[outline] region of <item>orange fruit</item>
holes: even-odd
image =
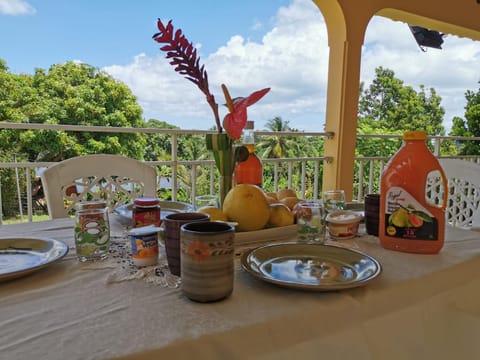
[[[226,221],[228,220],[226,215],[224,214],[222,210],[216,207],[210,206],[205,206],[198,209],[197,212],[207,214],[210,216],[210,221]]]
[[[268,197],[274,198],[272,199],[278,200],[277,195],[277,193],[275,192],[268,192],[264,194]]]
[[[268,196],[266,196],[266,197],[268,204],[272,204],[280,202],[275,198]]]
[[[285,205],[291,210],[293,210],[294,206],[298,203],[302,201],[303,200],[296,198],[298,197],[286,197],[282,199],[279,202]]]
[[[296,192],[292,189],[287,188],[285,189],[281,189],[277,191],[277,196],[278,200],[282,200],[283,198],[290,197],[297,197]]]
[[[293,214],[289,208],[285,205],[280,203],[270,204],[270,214],[267,225],[270,227],[277,227],[286,226],[294,224],[294,218]]]

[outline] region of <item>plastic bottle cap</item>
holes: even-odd
[[[403,140],[425,140],[427,137],[427,132],[425,131],[405,131],[403,135]]]
[[[250,121],[250,120],[246,122],[245,129],[254,129],[254,121]]]

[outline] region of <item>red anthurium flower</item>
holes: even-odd
[[[241,138],[242,131],[247,121],[247,107],[255,103],[261,99],[271,88],[266,88],[255,92],[251,94],[247,97],[242,97],[236,98],[232,100],[233,110],[225,116],[223,122],[223,126],[227,133],[230,137],[237,140]]]

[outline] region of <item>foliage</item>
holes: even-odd
[[[444,135],[445,131],[442,124],[443,118],[445,112],[440,105],[441,97],[437,95],[433,88],[430,89],[428,95],[423,85],[420,86],[420,91],[416,92],[412,87],[404,85],[400,79],[395,77],[394,71],[380,67],[375,70],[376,76],[372,83],[365,91],[362,84],[362,89],[359,100],[359,129],[372,127],[370,128],[379,129],[388,133],[399,131],[416,130],[425,130],[430,135]]]
[[[466,90],[465,97],[467,101],[465,108],[465,120],[459,117],[455,117],[453,120],[453,125],[449,135],[456,136],[480,137],[480,89],[476,92],[470,90]],[[480,141],[469,141],[460,147],[460,154],[465,155],[480,155]]]
[[[34,75],[16,75],[9,72],[6,62],[0,59],[0,121],[37,123],[178,129],[165,122],[153,119],[143,122],[141,109],[128,87],[89,65],[70,62],[60,65],[52,65],[48,71],[37,69]],[[172,161],[172,137],[168,134],[126,134],[56,131],[33,131],[0,129],[0,161],[11,162],[15,157],[20,161],[56,161],[76,155],[94,153],[116,153],[149,161]],[[358,128],[358,134],[402,134],[405,130],[424,129],[431,135],[443,135],[441,99],[432,88],[427,91],[422,85],[418,92],[395,77],[392,70],[377,68],[376,77],[370,86],[360,88]],[[279,134],[256,138],[256,151],[262,158],[323,157],[324,140],[318,137],[284,136],[281,132],[297,130],[291,128],[288,121],[278,116],[267,121],[266,128]],[[311,197],[316,171],[319,181],[316,185],[321,189],[322,167],[316,167],[313,161],[308,161],[303,164],[295,164],[291,169],[286,162],[277,163],[280,176],[274,180],[272,164],[264,165],[264,190],[273,192],[275,181],[280,189],[289,187],[287,175],[292,174],[292,187],[299,192],[302,174],[306,176],[305,197]],[[196,178],[196,192],[201,194],[210,193],[210,168],[199,166],[193,168],[179,165],[177,175],[180,187],[176,197],[181,201],[190,201],[193,186],[192,173]],[[465,119],[456,118],[450,135],[471,136],[480,136],[480,89],[478,93],[466,91]],[[400,148],[401,139],[384,139],[358,138],[355,156],[388,158]],[[177,139],[177,161],[211,159],[211,153],[206,150],[204,137],[199,135],[179,135]],[[15,169],[4,169],[0,171],[4,206],[16,206]],[[170,166],[156,166],[160,177],[171,179],[172,171]],[[459,144],[443,142],[442,154],[454,154]],[[478,154],[478,144],[459,147],[463,154]],[[167,200],[172,198],[171,188],[159,188],[159,198]],[[373,176],[379,177],[380,167],[373,169]],[[369,168],[364,168],[364,177],[368,182]],[[26,184],[22,181],[19,186],[24,189]],[[20,179],[24,179],[26,174],[20,174]],[[356,178],[354,186],[359,186]],[[216,183],[214,191],[219,191]]]
[[[4,72],[0,74],[0,121],[38,123],[124,127],[143,127],[142,110],[128,87],[114,80],[107,74],[97,70],[91,65],[68,62],[64,64],[51,66],[48,72],[37,68],[34,75],[16,75]],[[14,150],[21,157],[29,161],[57,161],[83,154],[102,153],[122,154],[134,158],[143,159],[145,144],[144,136],[140,134],[122,134],[108,133],[53,131],[44,130],[15,132],[3,130],[1,136],[10,140],[1,144],[3,150],[11,151],[11,144],[17,144]]]
[[[380,67],[375,70],[376,77],[366,89],[363,83],[360,90],[357,134],[396,134],[400,135],[409,130],[424,130],[430,135],[445,135],[445,130],[442,124],[445,110],[440,106],[441,99],[432,87],[428,93],[423,85],[420,86],[420,92],[415,91],[412,87],[404,85],[403,81],[397,78],[392,70]],[[366,157],[389,158],[398,150],[402,142],[401,138],[375,138],[361,137],[357,139],[356,150],[356,156]],[[356,164],[355,174],[359,174],[359,166],[363,166],[364,179],[368,183],[370,174],[376,179],[380,178],[381,167],[377,166],[370,170],[371,162],[363,162]],[[452,151],[451,144],[442,143],[443,151],[448,152]],[[358,179],[356,179],[354,186],[358,186]]]

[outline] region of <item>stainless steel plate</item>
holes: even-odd
[[[243,254],[241,259],[242,267],[252,275],[261,280],[285,287],[316,291],[332,291],[362,286],[379,276],[381,272],[381,264],[375,259],[360,252],[334,246],[325,245],[290,243],[264,245]]]
[[[20,237],[18,238],[0,238],[0,281],[5,281],[29,274],[47,266],[63,258],[68,252],[68,246],[63,242],[58,240],[42,238],[26,238]]]
[[[193,205],[186,203],[182,202],[166,201],[160,201],[161,213],[161,217],[162,219],[166,216],[173,213],[186,212],[190,212],[194,211]],[[120,206],[114,209],[114,213],[118,215],[122,224],[127,226],[132,224],[132,212],[133,204],[125,204],[127,205]]]

